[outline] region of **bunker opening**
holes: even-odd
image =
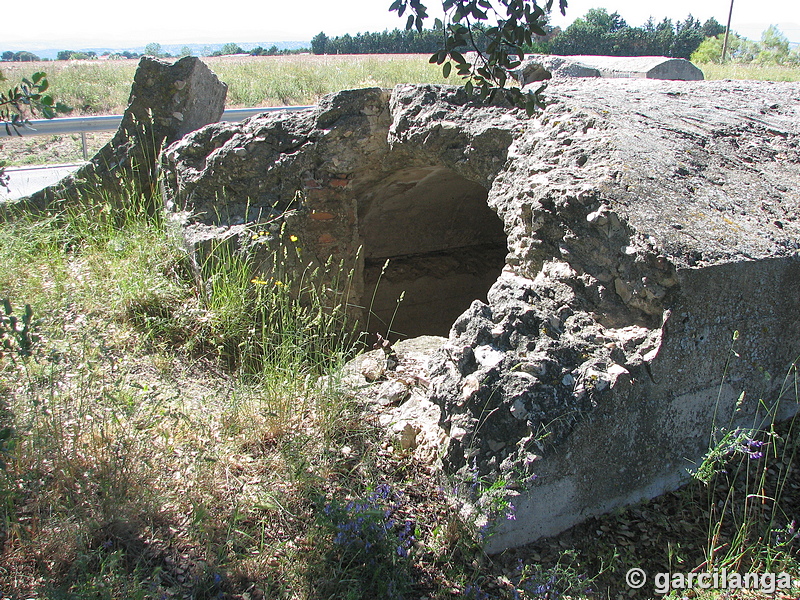
[[[393,173],[361,198],[359,222],[365,260],[363,301],[366,309],[365,326],[370,334],[378,333],[393,340],[424,335],[447,335],[454,321],[476,298],[485,302],[487,293],[502,271],[507,251],[507,241],[501,220],[487,204],[488,193],[485,188],[444,167],[436,166],[404,169]]]

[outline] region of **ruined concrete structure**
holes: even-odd
[[[165,154],[170,206],[186,215],[188,229],[199,236],[240,234],[294,207],[288,226],[316,262],[335,255],[356,261],[356,303],[366,307],[375,296],[371,329],[384,333],[400,292],[406,291],[392,327],[398,338],[429,334],[449,336],[405,394],[394,390],[394,402],[423,395],[438,406],[443,470],[460,481],[504,479],[515,497],[516,521],[484,513],[491,525],[490,552],[559,532],[589,516],[676,488],[706,451],[714,428],[760,424],[759,399],[784,416],[794,412],[794,398],[775,408],[785,373],[800,350],[800,85],[754,82],[672,82],[645,80],[571,79],[552,84],[547,91],[549,107],[533,120],[504,105],[477,106],[458,88],[410,85],[343,92],[323,99],[318,107],[301,113],[262,115],[240,124],[211,124],[173,144]]]
[[[753,82],[672,82],[641,79],[559,79],[547,89],[548,108],[533,120],[505,105],[478,105],[456,87],[416,86],[346,91],[322,99],[318,107],[306,111],[264,114],[236,124],[214,123],[222,112],[225,88],[201,62],[184,59],[170,66],[143,58],[123,127],[87,170],[97,183],[115,179],[121,165],[148,164],[142,185],[152,185],[156,166],[148,161],[161,145],[174,142],[161,156],[167,207],[182,219],[188,240],[200,248],[204,240],[231,239],[244,251],[259,251],[254,231],[297,236],[304,260],[321,265],[332,256],[354,267],[349,302],[370,331],[398,338],[433,336],[401,348],[394,364],[352,368],[348,379],[385,410],[382,422],[408,451],[425,444],[421,457],[437,460],[454,482],[503,481],[517,512],[512,522],[466,492],[462,499],[488,527],[487,550],[494,551],[556,533],[588,517],[677,487],[706,451],[714,429],[760,425],[765,409],[785,417],[796,410],[783,379],[800,350],[800,84]],[[34,199],[38,206],[76,188],[81,179]],[[139,146],[143,124],[156,143]]]
[[[185,57],[172,64],[149,57],[142,57],[135,75],[127,108],[124,112],[121,125],[113,137],[89,162],[57,184],[34,194],[22,203],[32,207],[44,208],[64,199],[75,201],[83,194],[95,194],[100,189],[112,196],[114,191],[133,182],[139,191],[149,198],[158,184],[158,159],[163,148],[204,125],[219,121],[224,110],[227,87],[202,61],[194,57]]]

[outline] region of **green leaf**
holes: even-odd
[[[450,52],[450,55],[456,62],[459,65],[467,64],[466,60],[462,54],[454,50]]]
[[[448,78],[451,72],[452,68],[452,63],[448,61],[444,64],[443,69],[443,76],[444,78]]]

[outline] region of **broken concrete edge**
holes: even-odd
[[[428,140],[432,150],[455,134],[461,139],[447,150],[450,161],[406,156],[401,138],[415,107],[393,124],[390,119],[392,101],[405,104],[400,85],[394,93],[377,88],[342,92],[322,99],[318,107],[295,113],[290,120],[278,114],[257,116],[241,124],[216,124],[203,129],[171,146],[165,153],[167,168],[167,205],[188,218],[188,229],[229,227],[246,222],[253,231],[280,220],[284,211],[291,211],[284,230],[295,236],[312,268],[326,263],[331,256],[348,261],[357,256],[352,267],[358,271],[351,306],[368,306],[375,329],[391,322],[403,281],[408,284],[412,276],[450,269],[459,285],[483,287],[475,294],[483,295],[502,267],[506,248],[501,222],[486,204],[486,189],[474,180],[491,179],[484,171],[502,168],[501,151],[509,144],[507,133],[485,118],[474,133],[444,128],[443,141]],[[460,88],[447,87],[444,92],[464,114],[494,110],[498,119],[506,120],[507,105],[499,104],[493,109],[473,103]],[[441,197],[443,205],[434,209],[407,203],[412,190]],[[479,145],[493,149],[482,161],[467,161],[462,153],[470,148],[470,137]],[[465,305],[446,308],[436,332],[444,334]],[[414,336],[413,314],[392,323],[395,330]],[[270,247],[256,257],[257,270],[268,270]],[[426,265],[402,263],[404,255],[426,256]],[[488,259],[494,261],[491,276],[477,274]],[[426,292],[406,290],[405,307],[413,306],[413,295]],[[261,161],[273,153],[274,168],[263,170]],[[432,87],[427,94],[432,98],[443,92]],[[210,168],[225,175],[207,177]],[[246,236],[239,236],[242,245],[249,245]],[[382,268],[389,257],[392,263],[388,270]]]
[[[568,56],[528,54],[520,68],[515,70],[516,79],[523,85],[551,78],[578,77],[631,78],[644,78],[670,80],[699,81],[704,79],[704,73],[687,59],[655,56],[625,57],[583,55],[574,55]]]
[[[41,211],[79,203],[82,198],[91,198],[101,194],[102,200],[113,201],[135,194],[150,199],[156,195],[159,175],[159,158],[163,148],[202,126],[219,121],[224,110],[227,86],[197,57],[184,57],[172,63],[146,56],[141,58],[132,83],[128,106],[124,112],[120,126],[110,141],[97,152],[88,163],[59,182],[18,201],[9,210],[20,209]],[[159,207],[151,206],[149,211],[155,211]]]
[[[463,255],[463,240],[496,235],[461,215],[491,207],[504,225],[508,255],[484,300],[475,300],[451,318],[447,343],[429,360],[429,385],[420,394],[439,408],[444,441],[439,459],[453,482],[535,480],[515,491],[516,521],[495,513],[487,522],[493,533],[486,548],[516,546],[575,524],[588,515],[672,487],[685,476],[685,465],[703,458],[714,426],[711,409],[726,381],[745,398],[738,414],[754,419],[760,399],[771,400],[759,368],[778,373],[797,358],[798,320],[798,189],[786,183],[799,180],[797,85],[744,82],[677,83],[646,80],[560,80],[549,87],[550,104],[540,119],[529,120],[506,108],[470,106],[451,87],[401,86],[392,91],[364,90],[330,97],[324,109],[286,118],[257,117],[242,126],[212,125],[184,138],[167,151],[168,186],[176,201],[208,225],[257,224],[263,209],[290,202],[299,189],[307,190],[293,230],[317,259],[348,257],[360,246],[367,257],[355,285],[366,289],[367,259],[379,270],[386,258],[399,258],[414,276],[396,283],[403,288],[426,276],[425,301],[457,286],[430,287],[446,250]],[[448,219],[423,220],[429,213],[455,217],[463,235],[441,229]],[[737,350],[744,359],[729,362],[732,331],[740,332]],[[728,387],[720,414],[731,415]],[[444,191],[457,189],[455,201]]]

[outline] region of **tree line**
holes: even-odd
[[[142,54],[130,51],[116,52],[105,52],[101,55],[93,51],[62,50],[58,52],[55,60],[61,61],[72,60],[87,60],[96,59],[102,56],[111,59],[135,59],[144,56],[151,56],[159,58],[181,58],[185,56],[190,56],[194,53],[189,46],[184,46],[178,53],[172,54],[163,50],[161,45],[157,43],[149,43]],[[214,51],[207,49],[202,55],[212,57],[241,54],[246,54],[254,56],[279,56],[309,52],[309,48],[291,49],[279,49],[276,44],[266,48],[259,46],[248,51],[241,48],[237,43],[226,43],[221,49]],[[0,54],[0,60],[8,62],[31,62],[52,59],[42,59],[37,55],[27,51],[6,51]]]
[[[578,19],[563,31],[557,27],[545,26],[546,35],[537,37],[525,50],[529,52],[564,55],[582,54],[620,56],[643,56],[652,55],[689,58],[705,39],[723,33],[725,28],[713,18],[702,23],[690,15],[686,20],[673,23],[669,18],[656,23],[651,19],[641,27],[630,27],[617,12],[609,14],[605,9],[592,9],[583,17]],[[396,30],[377,33],[370,32],[331,37],[322,32],[316,35],[311,41],[311,51],[315,54],[429,53],[437,52],[442,42],[442,31],[437,29],[411,30]],[[479,40],[479,47],[486,44],[486,40]]]
[[[544,26],[545,35],[533,36],[532,43],[524,46],[525,52],[561,55],[660,56],[691,59],[697,62],[720,62],[725,28],[713,17],[702,23],[690,15],[681,22],[666,18],[659,22],[650,19],[641,27],[630,27],[619,13],[600,8],[590,10],[562,31],[559,27]],[[315,54],[432,54],[439,50],[443,42],[443,31],[441,27],[430,29],[415,29],[369,32],[331,37],[322,32],[312,38],[310,51]],[[760,43],[745,39],[732,32],[729,39],[727,58],[738,62],[781,63],[800,64],[800,49],[790,50],[789,41],[774,25],[764,32]],[[275,45],[268,48],[259,47],[246,51],[237,44],[228,42],[220,50],[203,52],[208,56],[247,54],[255,56],[275,56],[309,52],[308,48],[280,49]],[[192,50],[187,46],[174,55],[164,52],[160,44],[152,43],[146,46],[143,55],[166,58],[192,56]],[[36,54],[24,51],[17,52],[7,51],[2,53],[2,60],[18,62],[41,60]],[[489,42],[484,24],[476,24],[472,33],[478,49],[485,50]],[[57,60],[98,58],[96,52],[58,51]],[[140,58],[140,54],[127,51],[111,54],[108,58]]]
[[[329,37],[322,31],[311,39],[311,52],[318,55],[328,54],[430,54],[437,51],[440,47],[442,42],[442,31],[438,29],[424,29],[420,32],[413,30],[402,30],[396,29],[392,31],[358,33],[354,36],[347,34],[341,36]]]
[[[676,21],[666,18],[657,23],[651,17],[642,27],[632,27],[616,12],[610,14],[604,9],[590,9],[585,16],[577,19],[562,32],[554,36],[549,45],[550,53],[560,55],[571,55],[582,54],[616,56],[663,56],[689,59],[705,39],[724,33],[725,29],[714,17],[702,23],[690,15],[683,21]]]

